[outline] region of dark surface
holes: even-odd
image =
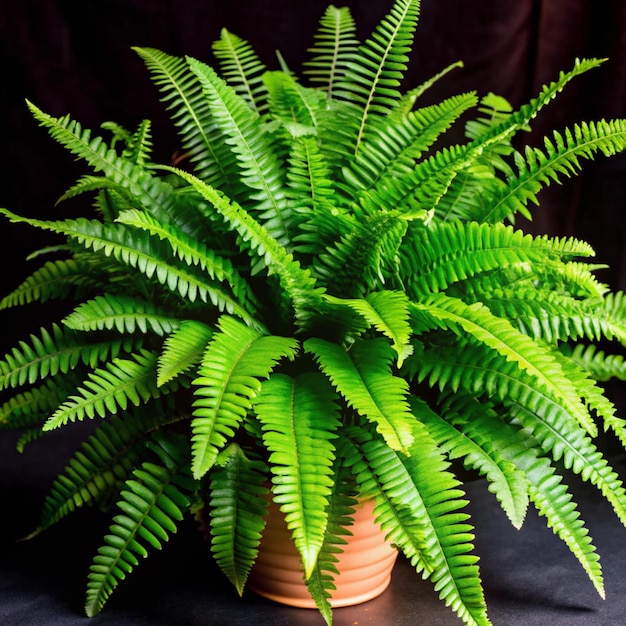
[[[119,586],[102,613],[93,619],[83,617],[82,610],[87,571],[109,519],[92,511],[80,511],[34,540],[16,543],[12,540],[28,532],[36,524],[39,501],[72,445],[62,438],[53,454],[34,442],[22,457],[13,451],[10,438],[3,436],[0,440],[0,499],[2,503],[0,565],[0,623],[4,626],[232,626],[255,624],[260,626],[323,625],[323,620],[316,611],[283,607],[246,592],[242,600],[213,564],[208,549],[191,521],[184,525],[162,552],[155,553]],[[521,532],[510,525],[481,480],[469,483],[470,510],[477,532],[476,545],[491,619],[496,626],[623,626],[626,612],[626,582],[623,571],[626,558],[626,532],[596,492],[586,485],[576,490],[582,513],[601,556],[604,569],[607,599],[602,601],[574,557],[531,510]],[[449,626],[462,624],[439,600],[429,581],[423,581],[403,559],[395,567],[391,587],[379,598],[356,607],[335,610],[335,626]],[[624,476],[626,462],[621,458],[614,460],[615,469]]]

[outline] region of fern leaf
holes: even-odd
[[[467,334],[511,362],[516,364],[519,369],[533,378],[538,389],[559,404],[591,434],[595,434],[597,429],[584,405],[580,400],[579,391],[565,374],[559,362],[549,349],[545,349],[512,326],[507,320],[493,316],[486,307],[480,304],[468,305],[459,300],[440,294],[432,297],[429,304],[411,304],[416,308],[433,315],[438,321],[448,324],[458,325]]]
[[[202,179],[228,191],[234,169],[235,159],[231,151],[219,140],[216,126],[213,120],[209,105],[197,80],[185,59],[169,55],[156,49],[138,47],[134,49],[144,62],[161,93],[163,101],[167,103],[172,118],[181,136],[182,147],[193,165],[198,176]]]
[[[330,5],[320,19],[319,26],[314,38],[314,45],[308,50],[312,57],[304,63],[303,74],[308,77],[309,81],[325,90],[328,99],[334,98],[341,82],[345,79],[345,74],[349,67],[351,61],[358,53],[359,42],[356,38],[356,26],[350,11],[349,7],[337,7]]]
[[[364,318],[367,323],[392,340],[392,345],[398,356],[397,366],[401,367],[405,359],[411,354],[413,349],[409,342],[412,332],[412,328],[408,321],[409,312],[408,299],[403,292],[395,291],[379,291],[368,294],[363,300],[348,300],[326,296],[326,299],[334,304],[348,306]]]
[[[237,94],[246,100],[253,110],[262,114],[267,108],[267,94],[263,81],[263,75],[266,69],[265,64],[261,61],[249,42],[231,33],[225,29],[221,29],[220,38],[213,43],[213,53],[218,61],[221,73],[228,83],[233,86]]]
[[[327,519],[327,505],[331,493],[334,453],[333,443],[340,420],[336,394],[323,375],[315,373],[307,373],[296,378],[275,374],[262,384],[261,391],[253,404],[263,430],[263,441],[270,454],[269,463],[273,478],[273,499],[285,515],[287,526],[292,532],[295,544],[302,558],[306,580],[311,577],[323,542]],[[318,419],[323,414],[324,420]]]
[[[143,301],[136,297],[130,297],[106,293],[80,305],[69,315],[63,319],[64,325],[73,330],[84,331],[110,329],[114,328],[120,333],[134,333],[137,329],[144,333],[151,331],[158,335],[167,335],[179,326],[179,320],[173,316],[165,314],[159,307],[147,301]]]
[[[460,485],[450,472],[441,452],[424,427],[414,421],[413,428],[414,442],[411,447],[412,453],[408,455],[398,454],[377,437],[368,437],[364,428],[354,433],[361,457],[354,467],[362,490],[366,493],[374,493],[376,522],[388,533],[388,540],[399,546],[415,568],[424,571],[433,583],[441,599],[467,624],[486,626],[489,622],[477,564],[478,558],[469,553],[473,548],[473,528],[468,522],[469,516],[460,510],[466,505]],[[429,478],[436,475],[436,482]]]
[[[281,358],[293,358],[298,345],[293,339],[264,335],[246,327],[232,318],[223,315],[218,324],[220,331],[216,333],[207,348],[198,371],[198,377],[193,381],[197,399],[194,403],[192,426],[192,449],[193,453],[192,468],[195,477],[200,478],[213,466],[220,451],[233,435],[251,407],[253,400],[261,389],[261,379],[266,378]]]
[[[341,90],[348,93],[351,100],[359,105],[362,111],[354,146],[354,155],[358,154],[367,127],[369,115],[385,115],[396,107],[400,99],[398,88],[408,61],[407,53],[411,46],[419,12],[419,0],[398,0],[376,28],[369,39],[359,47],[358,54],[349,64],[345,82],[340,83]]]
[[[113,522],[90,568],[85,611],[90,618],[100,611],[114,589],[139,562],[139,558],[146,558],[149,549],[161,549],[163,543],[176,531],[177,525],[183,518],[184,512],[189,508],[195,485],[188,473],[187,460],[171,456],[166,463],[145,462],[133,472],[133,477],[127,480],[118,505],[121,512],[113,518]]]
[[[43,422],[50,414],[67,396],[69,386],[57,376],[53,379],[46,379],[39,387],[31,387],[23,392],[13,395],[0,405],[0,430],[9,429],[13,430],[31,427],[40,427]],[[18,446],[19,450],[24,446]]]
[[[219,78],[212,68],[194,59],[189,59],[190,66],[196,74],[208,101],[215,121],[229,138],[229,143],[238,160],[241,170],[240,178],[249,187],[254,204],[250,205],[273,237],[281,244],[289,245],[290,237],[290,214],[286,200],[282,171],[267,134],[258,132],[259,118],[235,92]]]
[[[560,176],[570,176],[577,173],[580,168],[579,158],[592,159],[596,152],[602,152],[606,157],[626,149],[626,120],[615,120],[575,125],[572,130],[567,129],[563,135],[555,131],[552,138],[544,138],[545,152],[538,148],[527,147],[523,155],[517,153],[515,162],[518,168],[518,174],[513,178],[508,180],[505,188],[496,196],[487,202],[485,210],[481,215],[471,216],[478,221],[498,222],[513,215],[520,210],[526,213],[525,208],[528,203],[538,204],[537,193],[551,182],[560,182]]]
[[[181,322],[178,328],[168,335],[165,341],[163,350],[159,356],[158,363],[158,370],[157,385],[161,387],[196,365],[200,363],[208,342],[213,334],[212,328],[200,322],[191,320],[186,320]]]
[[[121,410],[126,410],[129,404],[137,406],[161,395],[156,386],[156,355],[145,350],[133,356],[133,360],[117,358],[106,363],[104,368],[98,368],[90,374],[76,390],[79,395],[70,396],[53,414],[43,426],[43,430],[51,430],[68,422],[97,416],[104,417],[110,413],[114,414]]]
[[[237,444],[233,443],[220,453],[217,464],[211,475],[210,500],[211,549],[218,565],[241,596],[251,567],[256,558],[263,528],[265,524],[264,518],[267,508],[267,488],[263,485],[267,479],[263,463],[247,458],[244,452]]]
[[[39,335],[30,335],[30,343],[23,341],[0,361],[0,388],[14,387],[34,383],[38,380],[67,373],[81,363],[94,367],[97,362],[116,357],[123,347],[128,347],[121,339],[99,341],[87,344],[83,342],[81,337],[72,331],[61,328],[55,324],[48,330],[44,328],[40,329]]]
[[[303,343],[305,351],[313,355],[322,371],[345,398],[349,406],[375,425],[378,431],[392,449],[407,452],[412,442],[412,429],[411,424],[414,420],[410,412],[406,398],[408,391],[405,380],[393,375],[390,370],[391,349],[386,340],[380,339],[358,341],[348,352],[338,345],[322,339],[312,338]]]

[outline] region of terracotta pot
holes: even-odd
[[[332,592],[330,602],[333,607],[355,605],[369,600],[381,594],[389,584],[398,551],[385,541],[383,532],[373,519],[373,501],[369,500],[357,506],[354,518],[354,524],[349,528],[353,535],[345,537],[349,543],[343,547],[344,552],[338,555],[337,567],[340,573],[334,580],[336,591]],[[262,596],[287,605],[304,608],[316,608],[304,581],[300,557],[291,539],[291,534],[278,507],[271,505],[269,517],[263,536],[258,557],[247,581],[247,587]]]

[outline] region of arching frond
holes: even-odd
[[[160,386],[164,385],[201,362],[206,347],[213,334],[212,328],[201,322],[192,320],[185,320],[180,323],[178,328],[168,335],[164,343],[163,349],[158,360],[158,371],[157,384]]]
[[[197,174],[202,180],[229,191],[235,166],[235,158],[232,152],[220,139],[220,134],[212,117],[208,101],[205,99],[201,85],[196,81],[195,75],[184,58],[173,56],[152,48],[133,48],[143,60],[151,74],[154,82],[159,89],[175,124],[181,136],[182,147],[194,167]]]
[[[407,400],[408,388],[405,380],[394,375],[390,370],[390,363],[393,353],[388,342],[383,339],[357,341],[348,351],[336,344],[321,339],[313,338],[307,340],[304,344],[305,351],[313,355],[321,370],[345,399],[348,405],[369,421],[375,425],[379,433],[393,450],[407,451],[413,441],[411,424],[414,420],[410,412]]]
[[[149,331],[159,335],[166,335],[179,326],[179,319],[166,313],[156,304],[133,297],[106,293],[78,306],[73,312],[63,319],[63,324],[73,330],[84,331],[110,329],[115,329],[120,333],[132,333],[137,329],[144,333]]]
[[[335,454],[333,444],[340,421],[339,408],[334,391],[325,377],[318,373],[307,373],[295,378],[276,373],[262,383],[261,391],[253,404],[263,430],[263,441],[270,454],[269,462],[273,483],[273,499],[285,515],[285,520],[292,533],[295,544],[301,556],[306,580],[312,575],[324,538],[327,522],[327,507],[332,488],[333,463]]]
[[[118,504],[120,513],[113,518],[113,522],[90,568],[85,611],[89,617],[99,612],[114,589],[139,564],[139,558],[146,558],[150,549],[161,549],[163,545],[176,530],[178,524],[189,507],[197,486],[188,473],[188,461],[173,444],[165,441],[158,447],[158,463],[145,462],[133,472],[133,477],[125,482],[125,489],[121,491],[121,500]]]
[[[114,414],[119,410],[126,410],[129,405],[137,406],[161,395],[156,385],[156,355],[145,350],[129,359],[116,358],[106,363],[104,367],[95,369],[76,389],[76,394],[69,397],[53,414],[43,426],[43,430],[51,430],[71,421],[81,420],[85,418],[104,417],[109,413]]]
[[[231,33],[226,29],[222,29],[218,40],[214,41],[212,46],[213,52],[219,64],[221,73],[228,83],[233,86],[236,92],[249,103],[251,107],[259,113],[263,113],[267,107],[267,95],[263,80],[263,75],[266,69],[265,65],[260,59],[249,42]]]
[[[341,96],[341,90],[340,85],[343,80],[352,60],[357,53],[359,42],[356,38],[356,26],[348,7],[338,7],[331,5],[326,10],[320,19],[319,26],[314,38],[314,45],[308,50],[312,57],[304,63],[303,74],[314,84],[325,91],[328,98],[332,99],[337,95]]]
[[[211,537],[211,550],[219,566],[241,596],[252,565],[258,553],[258,548],[265,523],[264,517],[267,510],[267,494],[265,464],[247,457],[244,452],[235,442],[220,453],[215,469],[211,475],[209,506]]]
[[[252,406],[252,402],[261,390],[261,379],[265,379],[282,358],[294,358],[298,345],[294,339],[263,335],[227,316],[223,316],[218,323],[220,332],[215,334],[207,348],[198,371],[198,376],[193,382],[197,399],[194,403],[192,427],[193,473],[196,478],[201,478],[214,464],[219,453],[233,435]]]

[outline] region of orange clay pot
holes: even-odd
[[[349,527],[353,535],[345,537],[349,543],[343,546],[344,552],[337,555],[338,561],[336,566],[340,573],[334,580],[336,590],[332,592],[330,602],[333,607],[349,606],[367,601],[381,594],[390,583],[391,573],[397,557],[397,550],[385,541],[383,532],[373,519],[374,501],[368,500],[357,506],[353,525]],[[260,595],[283,604],[303,608],[316,608],[315,604],[304,581],[300,557],[291,539],[291,534],[278,507],[272,504],[257,559],[247,581],[247,587]]]

